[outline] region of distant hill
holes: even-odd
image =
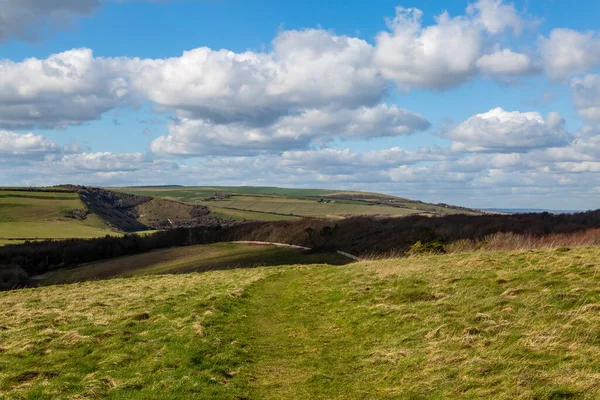
[[[355,216],[388,217],[400,217],[419,215],[435,217],[455,214],[480,215],[486,212],[445,204],[431,204],[405,198],[375,193],[320,189],[304,189],[269,187],[221,187],[217,186],[187,187],[174,185],[160,186],[100,188],[75,185],[60,185],[54,187],[0,188],[0,245],[30,240],[84,238],[183,227],[210,226],[220,226],[249,221],[274,221],[295,220],[305,217],[339,220]]]
[[[445,204],[432,204],[396,196],[376,193],[320,189],[307,189],[268,187],[236,187],[203,186],[199,187],[157,188],[141,187],[107,188],[111,190],[134,195],[158,197],[188,203],[201,204],[209,208],[213,214],[222,218],[231,218],[237,220],[277,220],[296,219],[302,217],[311,217],[333,219],[341,219],[351,216],[363,215],[374,216],[393,216],[400,217],[412,215],[442,216],[452,214],[482,215],[483,211]]]

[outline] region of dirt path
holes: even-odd
[[[253,241],[236,241],[232,243],[234,243],[256,245],[271,245],[281,247],[285,247],[306,250],[312,250],[311,248],[307,247],[289,244],[273,242]],[[362,260],[358,257],[349,253],[338,250],[336,250],[337,253],[343,256],[347,257],[356,261],[360,261]]]

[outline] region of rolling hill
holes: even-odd
[[[97,215],[88,213],[85,205],[76,193],[65,191],[35,191],[14,189],[16,190],[0,190],[0,244],[17,243],[29,239],[63,239],[75,237],[80,238],[91,238],[115,233]]]
[[[312,253],[297,249],[288,247],[225,242],[216,244],[176,247],[152,251],[140,254],[113,258],[97,262],[93,262],[76,268],[58,270],[36,278],[38,285],[53,285],[119,277],[131,277],[147,275],[184,273],[239,268],[253,268],[261,266],[270,266],[290,264],[321,264],[342,265],[351,262],[350,258],[330,252],[324,253]]]
[[[447,255],[362,262],[342,266],[304,265],[216,271],[200,274],[156,275],[54,286],[0,293],[0,393],[7,398],[215,399],[348,398],[388,399],[463,398],[533,399],[596,398],[600,395],[600,347],[598,343],[600,298],[599,247]]]
[[[382,216],[396,216],[421,215],[436,216],[452,214],[480,215],[485,212],[443,204],[430,204],[394,196],[374,193],[316,189],[294,189],[271,187],[170,187],[145,187],[109,188],[116,191],[141,196],[157,197],[203,205],[209,208],[213,213],[238,220],[277,220],[296,219],[300,217],[311,217],[337,219],[359,215]]]

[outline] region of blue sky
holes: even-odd
[[[341,188],[384,192],[428,201],[452,203],[474,207],[596,209],[600,184],[600,38],[597,19],[600,3],[535,0],[418,1],[305,1],[301,2],[213,0],[7,0],[0,5],[0,181],[4,185],[45,185],[63,183],[106,185],[180,184],[195,185],[241,184]]]

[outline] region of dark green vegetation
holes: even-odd
[[[156,274],[167,274],[197,272],[203,272],[215,270],[296,264],[321,264],[342,265],[351,262],[349,258],[333,253],[313,253],[286,247],[263,245],[253,245],[233,243],[215,243],[217,244],[179,247],[158,250],[136,255],[112,258],[104,261],[90,263],[80,267],[71,269],[64,269],[49,273],[36,279],[37,284],[46,285],[69,283],[118,277],[129,277]]]
[[[8,398],[217,399],[349,399],[487,398],[518,399],[598,398],[600,394],[600,347],[597,335],[600,328],[600,248],[563,249],[447,255],[356,263],[340,267],[323,265],[261,268],[112,280],[0,293],[0,393]]]
[[[222,216],[230,217],[237,220],[248,219],[271,221],[288,219],[296,217],[314,217],[332,219],[339,219],[357,215],[390,216],[400,217],[410,215],[420,215],[437,216],[460,213],[472,215],[483,214],[479,211],[446,205],[435,205],[383,194],[316,189],[293,189],[270,187],[135,187],[131,188],[111,188],[117,191],[134,195],[160,197],[203,205]]]

